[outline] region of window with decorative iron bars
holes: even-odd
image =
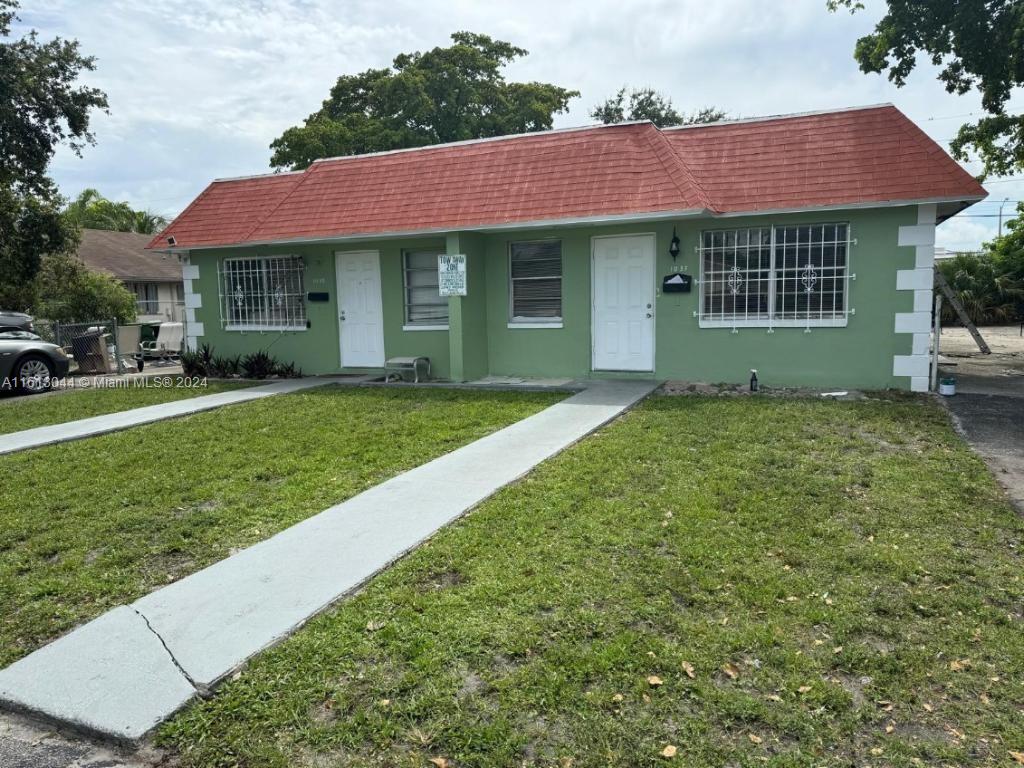
[[[304,330],[306,326],[306,314],[304,284],[304,262],[300,256],[270,256],[266,257],[245,257],[224,259],[219,266],[220,309],[222,326],[228,330]]]
[[[833,327],[847,325],[849,281],[855,277],[849,270],[849,225],[844,223],[745,228],[702,232],[700,247],[701,293],[699,320],[700,327]]]
[[[438,287],[438,257],[442,251],[431,250],[405,251],[403,257],[405,321],[406,326],[447,327],[449,322],[449,303],[447,297],[440,297]]]
[[[510,296],[509,319],[510,323],[556,323],[562,320],[562,253],[561,240],[510,243]]]

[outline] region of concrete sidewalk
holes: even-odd
[[[226,405],[245,402],[279,394],[298,391],[331,383],[330,379],[310,377],[298,379],[285,379],[266,384],[159,404],[6,434],[0,436],[0,455],[37,447],[94,436],[216,408]]]
[[[302,624],[475,505],[615,417],[654,390],[658,384],[644,381],[599,381],[558,404],[357,495],[258,544],[126,606],[119,607],[0,671],[0,703],[106,737],[129,741],[137,740],[197,695],[231,673],[254,654],[280,641]]]

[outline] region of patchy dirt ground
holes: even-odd
[[[859,400],[866,399],[864,393],[857,390],[771,387],[760,386],[757,392],[752,392],[748,384],[691,382],[674,380],[665,382],[659,391],[659,394],[677,396],[711,395],[716,396],[746,396],[754,394],[763,397],[823,397],[841,400]]]
[[[940,355],[947,361],[940,361],[940,368],[955,375],[959,374],[989,376],[1024,376],[1024,338],[1020,334],[1020,325],[985,327],[979,330],[992,352],[989,356],[982,354],[966,329],[957,327],[944,328],[940,338]],[[1024,377],[1020,385],[1024,386]]]

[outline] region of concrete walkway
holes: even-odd
[[[231,404],[245,402],[279,394],[298,391],[331,383],[330,379],[310,377],[297,379],[285,379],[262,385],[164,403],[6,434],[0,436],[0,455],[61,442],[70,441],[125,429],[132,427],[212,409]]]
[[[0,671],[0,703],[109,738],[133,742],[244,663],[251,656],[286,637],[309,618],[342,597],[442,527],[511,482],[612,419],[650,393],[658,384],[640,381],[592,382],[587,389],[541,412],[385,482],[218,563],[144,597],[129,606],[119,607]]]

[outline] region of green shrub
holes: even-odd
[[[216,356],[210,362],[208,369],[210,376],[218,378],[231,378],[239,375],[241,370],[241,356],[230,357]]]
[[[213,378],[230,378],[240,376],[252,379],[264,379],[269,377],[292,378],[302,377],[301,369],[297,368],[293,362],[281,363],[268,353],[262,350],[243,356],[219,356],[215,354],[213,347],[205,343],[196,351],[185,350],[180,357],[184,375],[190,376],[201,376]]]

